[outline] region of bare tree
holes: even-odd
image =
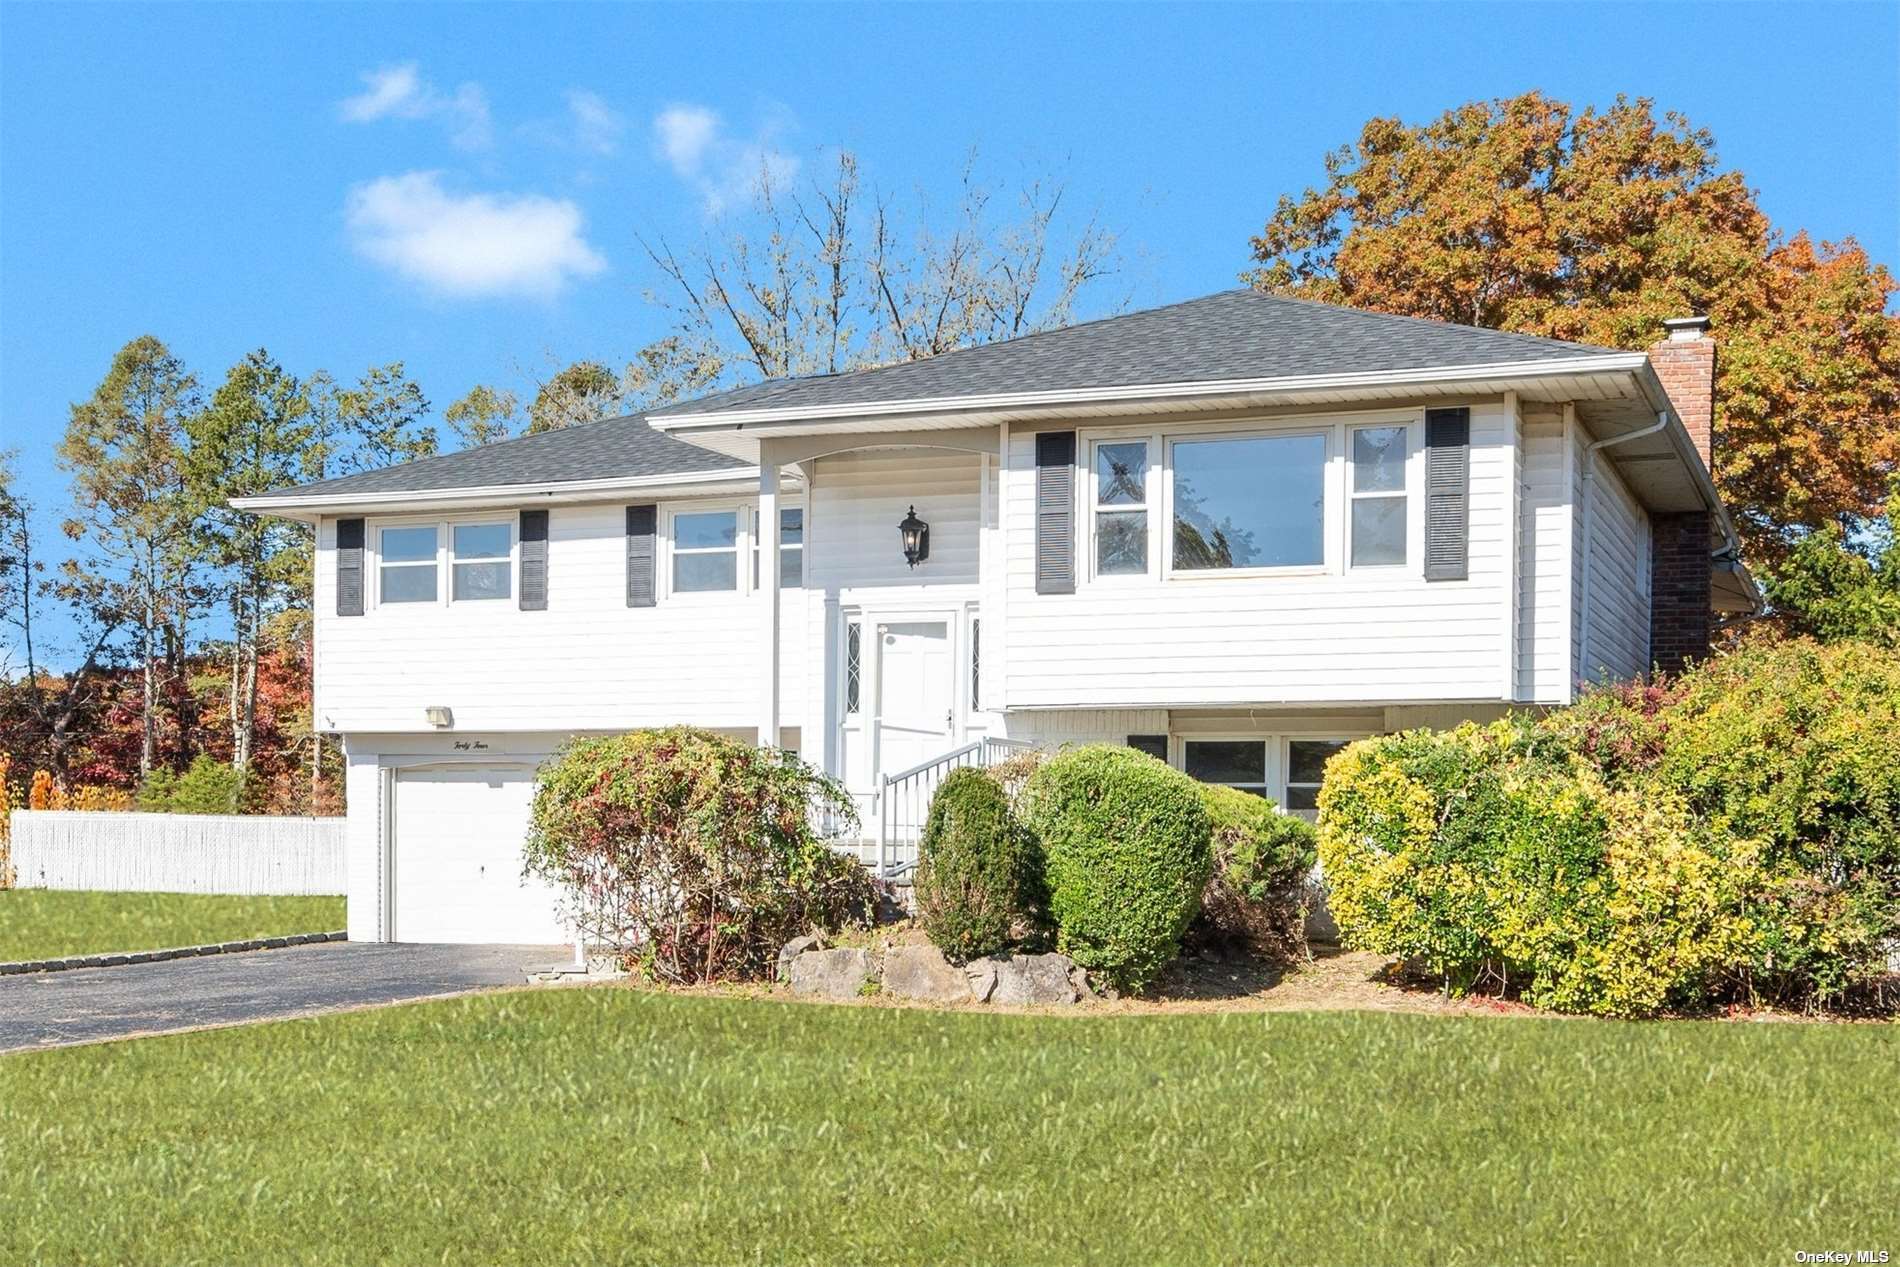
[[[1070,230],[1063,219],[1066,189],[1060,181],[1034,179],[1015,194],[1013,215],[999,216],[994,189],[979,178],[974,154],[964,165],[955,209],[945,227],[933,226],[933,209],[922,195],[908,217],[891,196],[865,195],[856,158],[842,152],[826,178],[801,189],[784,188],[762,167],[747,220],[685,252],[665,240],[641,243],[666,284],[657,299],[674,313],[676,324],[660,369],[648,364],[642,383],[657,397],[684,371],[695,372],[704,385],[764,378],[842,372],[907,361],[1070,324],[1084,300],[1116,310],[1127,300],[1096,293],[1119,267],[1118,236],[1092,215]]]

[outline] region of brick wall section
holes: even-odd
[[[1716,348],[1714,339],[1703,337],[1684,340],[1666,339],[1649,349],[1649,359],[1670,399],[1708,468],[1712,471],[1713,433],[1713,394]]]
[[[1687,660],[1704,658],[1708,653],[1711,635],[1711,514],[1706,511],[1651,515],[1652,556],[1650,658],[1663,672],[1679,672]]]

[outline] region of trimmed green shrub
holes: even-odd
[[[1022,795],[1026,821],[1040,843],[1059,949],[1115,987],[1135,990],[1148,983],[1178,953],[1181,936],[1195,915],[1211,867],[1208,816],[1195,781],[1150,756],[1119,746],[1091,745],[1051,756],[1030,778]]]
[[[1316,829],[1302,818],[1280,813],[1271,801],[1234,788],[1204,783],[1198,786],[1209,821],[1212,864],[1193,934],[1196,940],[1237,943],[1285,959],[1304,954],[1308,880],[1316,857]]]
[[[855,821],[851,799],[840,785],[784,750],[761,748],[694,727],[675,727],[570,742],[540,770],[526,850],[526,871],[555,883],[565,893],[564,912],[589,943],[621,950],[632,964],[659,980],[686,982],[767,976],[784,941],[814,928],[832,930],[869,912],[870,882],[860,863],[831,849],[814,831],[815,818]]]
[[[952,770],[934,794],[922,836],[914,892],[920,921],[930,940],[954,960],[963,961],[1001,949],[1009,943],[1014,925],[1029,918],[1039,868],[1031,836],[1013,817],[1001,785],[977,768]]]

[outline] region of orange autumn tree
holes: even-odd
[[[1803,231],[1786,238],[1771,226],[1740,172],[1719,170],[1713,136],[1673,112],[1658,118],[1650,100],[1619,98],[1610,108],[1582,110],[1532,91],[1514,98],[1464,104],[1421,126],[1383,117],[1366,123],[1357,141],[1325,156],[1326,184],[1282,200],[1251,247],[1256,267],[1242,276],[1260,289],[1348,305],[1627,349],[1645,349],[1658,339],[1664,317],[1706,312],[1719,338],[1716,478],[1756,558],[1777,560],[1804,529],[1879,515],[1889,474],[1900,460],[1900,321],[1885,310],[1897,284],[1853,239],[1816,245]]]

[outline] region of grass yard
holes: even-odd
[[[1899,1028],[1890,1025],[1644,1024],[1366,1013],[1044,1016],[807,1005],[604,989],[522,991],[261,1026],[0,1057],[0,1262],[1288,1262],[1791,1263],[1797,1249],[1900,1248]]]
[[[0,961],[35,960],[91,954],[148,950],[299,933],[339,930],[345,926],[345,903],[342,897],[265,896],[261,897],[167,893],[24,890],[0,890]]]

